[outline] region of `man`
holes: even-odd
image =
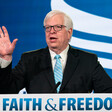
[[[106,73],[103,68],[99,63],[95,54],[89,53],[76,49],[72,48],[69,44],[70,39],[72,35],[73,28],[73,24],[71,19],[64,13],[56,10],[49,12],[46,16],[44,20],[44,25],[46,37],[46,40],[48,47],[43,49],[38,50],[25,53],[21,56],[21,58],[17,66],[12,70],[11,69],[12,54],[16,44],[17,40],[17,39],[13,40],[12,44],[9,39],[8,33],[5,27],[2,27],[4,34],[0,28],[0,55],[1,59],[0,78],[0,93],[18,93],[22,88],[26,88],[28,94],[29,93],[54,93],[52,92],[58,93],[56,92],[63,93],[89,93],[93,91],[97,93],[107,93],[112,92],[112,81],[108,75]],[[57,69],[61,67],[60,72],[59,71],[56,75],[56,65],[58,66]],[[55,55],[59,55],[59,59],[55,59]]]

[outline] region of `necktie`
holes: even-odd
[[[54,58],[56,59],[56,62],[54,68],[54,73],[55,83],[57,84],[59,81],[61,84],[62,80],[62,75],[63,77],[62,70],[62,65],[60,60],[61,56],[60,55],[56,55]],[[61,85],[59,85],[57,89],[57,93],[59,93],[59,90]]]

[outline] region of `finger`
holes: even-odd
[[[4,34],[5,36],[3,37],[8,37],[9,39],[9,35],[7,30],[5,26],[2,26],[3,32],[4,30]]]
[[[4,36],[3,32],[0,26],[0,38],[3,38]]]
[[[14,50],[16,44],[18,40],[19,39],[14,39],[12,43],[12,46]]]

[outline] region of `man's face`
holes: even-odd
[[[67,31],[66,28],[67,27],[63,27],[61,31],[55,31],[53,28],[53,26],[50,32],[45,32],[46,36],[46,41],[49,48],[54,51],[59,51],[59,53],[64,50],[67,46],[71,37],[72,31],[72,29],[71,29]],[[47,20],[46,22],[46,26],[62,25],[64,25],[64,19],[63,15],[59,14],[55,15]]]

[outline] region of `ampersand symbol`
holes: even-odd
[[[55,103],[53,107],[50,103],[50,99],[52,101],[54,100],[51,98],[47,100],[47,103],[45,107],[46,110],[50,111],[54,110],[57,111],[56,106],[56,105]],[[49,107],[52,109],[48,109],[48,105]]]

